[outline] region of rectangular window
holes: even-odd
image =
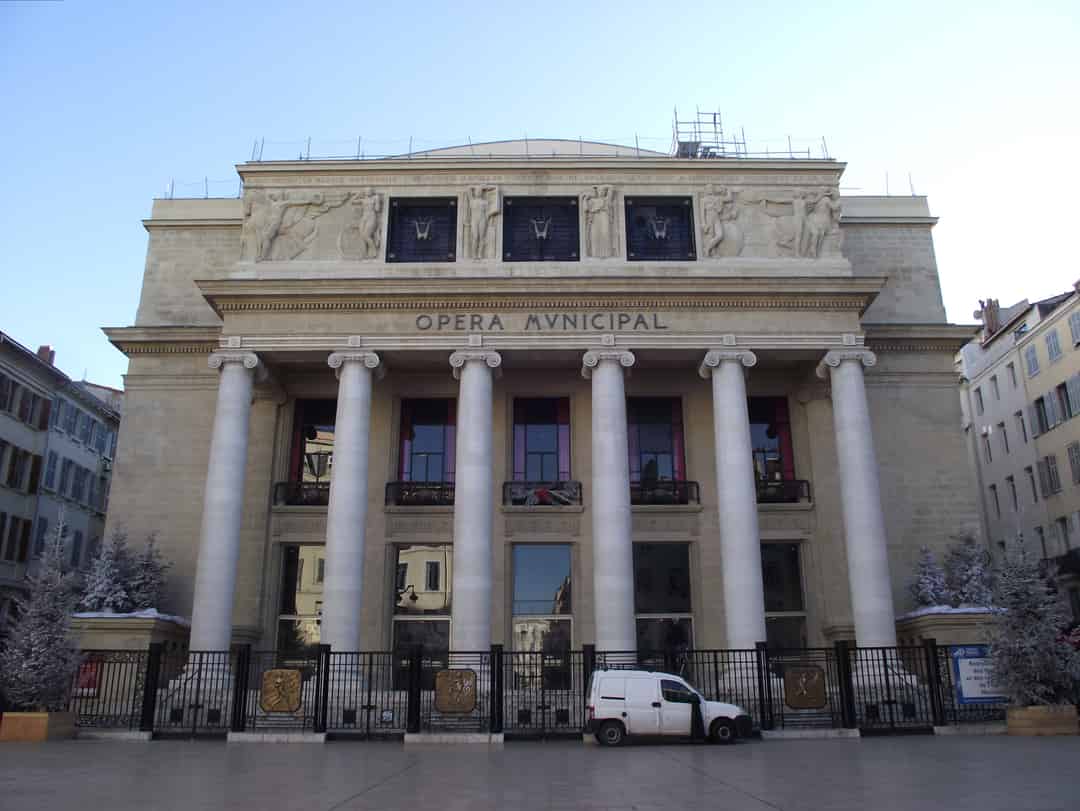
[[[774,482],[795,480],[793,444],[787,397],[749,397],[748,402],[750,428],[755,477],[760,482]]]
[[[1067,453],[1069,460],[1073,485],[1080,484],[1080,442],[1072,442],[1067,447]]]
[[[325,559],[325,547],[321,545],[285,545],[283,549],[278,619],[277,650],[297,655],[320,643],[321,622],[320,607],[323,597],[323,587],[321,583],[306,581],[303,576],[303,570],[316,571],[316,562]]]
[[[404,588],[394,591],[394,614],[404,616],[427,615],[449,615],[452,602],[452,546],[443,544],[417,544],[396,546],[395,581],[404,580]]]
[[[579,214],[577,198],[509,197],[504,200],[503,213],[503,257],[505,261],[577,261],[579,257]]]
[[[10,516],[8,522],[6,538],[0,532],[0,541],[4,541],[2,550],[3,554],[3,559],[9,561],[15,561],[17,554],[18,539],[21,533],[21,528],[23,521],[20,517],[14,516]]]
[[[45,542],[48,531],[48,521],[44,516],[39,516],[37,526],[34,544],[33,553],[35,557],[40,557],[44,551]]]
[[[328,504],[329,484],[332,473],[337,401],[332,399],[297,399],[295,403],[289,465],[289,481],[292,483],[284,499],[277,495],[278,503],[302,505],[324,505]]]
[[[1068,518],[1063,516],[1055,519],[1055,527],[1060,550],[1062,554],[1066,553],[1070,548],[1069,539]]]
[[[85,502],[86,492],[86,484],[89,472],[80,466],[75,466],[71,493],[71,497],[80,503]]]
[[[1056,455],[1051,454],[1045,457],[1047,468],[1049,488],[1052,493],[1058,493],[1062,490],[1056,460]]]
[[[317,560],[317,564],[315,578],[315,582],[320,584],[324,582],[325,576],[325,558],[320,556]]]
[[[1052,419],[1054,414],[1052,401],[1044,397],[1038,397],[1033,403],[1031,408],[1032,412],[1032,430],[1035,435],[1045,433],[1052,427],[1053,423]]]
[[[974,396],[976,411],[977,415],[984,415],[984,405],[983,396],[980,388],[976,387],[974,391]]]
[[[989,436],[984,435],[983,438],[984,454],[984,458],[986,463],[992,463],[992,452],[991,447],[990,440]]]
[[[1044,531],[1041,526],[1036,526],[1034,531],[1035,531],[1037,542],[1041,551],[1043,559],[1047,559],[1048,557]]]
[[[1033,503],[1038,503],[1039,499],[1035,475],[1033,467],[1029,466],[1024,468],[1028,478],[1031,490]]]
[[[1025,349],[1025,361],[1027,369],[1027,373],[1029,377],[1035,377],[1039,372],[1039,361],[1036,347],[1032,345]]]
[[[551,653],[568,651],[572,644],[572,629],[571,546],[563,544],[518,544],[513,547],[512,643],[514,650]],[[568,681],[569,673],[558,669],[553,673],[545,673],[546,686],[553,688]]]
[[[1006,364],[1006,368],[1009,378],[1011,386],[1014,389],[1018,387],[1018,381],[1016,373],[1015,365],[1012,361]]]
[[[12,399],[15,387],[14,383],[7,375],[0,374],[0,411],[10,411],[12,403]]]
[[[806,620],[800,561],[800,544],[796,543],[761,543],[761,558],[766,617],[766,644],[773,649],[789,649],[806,647]]]
[[[60,481],[57,490],[58,493],[65,496],[69,494],[74,463],[68,459],[63,459],[61,466]]]
[[[1060,345],[1056,329],[1053,329],[1046,335],[1045,340],[1049,361],[1052,363],[1060,359],[1062,355],[1062,351]]]
[[[570,461],[570,407],[568,398],[515,398],[513,406],[514,417],[513,434],[513,481],[549,483],[567,481],[571,478]]]
[[[1006,428],[1005,423],[1000,421],[997,426],[1001,439],[1003,449],[1005,454],[1009,454],[1010,450]]]
[[[993,375],[990,379],[991,389],[995,400],[1000,400],[1000,392],[997,375]]]
[[[39,398],[30,390],[23,387],[21,390],[21,396],[18,407],[18,419],[22,422],[28,425],[33,425],[36,405]]]
[[[26,473],[30,457],[30,452],[13,447],[11,452],[9,465],[5,482],[8,487],[15,489],[24,489],[26,482]]]
[[[1055,412],[1059,424],[1069,419],[1075,415],[1068,389],[1067,383],[1063,383],[1058,385],[1052,393],[1047,396],[1055,400]]]
[[[997,486],[995,485],[990,485],[989,488],[991,501],[994,509],[995,518],[1000,519],[1001,515],[1000,503],[998,495]]]
[[[1015,480],[1013,476],[1009,476],[1005,480],[1008,488],[1013,512],[1017,512],[1019,509],[1018,496],[1015,484]]]
[[[633,543],[635,610],[636,614],[688,614],[691,610],[689,545],[678,543]]]
[[[632,261],[649,260],[686,260],[695,258],[693,215],[691,197],[626,197],[625,202],[627,258]]]
[[[54,398],[51,417],[51,427],[55,429],[60,429],[62,425],[64,417],[64,401],[59,397]]]
[[[399,448],[399,480],[411,482],[454,482],[455,453],[456,401],[448,399],[402,399],[401,404],[401,426]]]
[[[73,539],[71,549],[70,564],[72,568],[78,569],[81,566],[82,558],[83,532],[79,530],[75,530],[73,534]]]
[[[1028,441],[1028,435],[1024,417],[1022,410],[1014,413],[1014,414],[1022,440],[1026,444]]]
[[[64,429],[66,433],[74,437],[77,432],[77,427],[81,412],[70,403],[65,403]]]
[[[681,398],[646,398],[634,397],[627,400],[628,445],[632,503],[687,503],[688,493],[684,483],[686,478]]]
[[[386,262],[453,262],[456,257],[457,209],[455,198],[392,198],[390,204]],[[498,203],[484,192],[482,199],[485,205],[470,205],[471,227],[487,230],[490,226],[490,215],[497,210]]]
[[[1075,346],[1080,343],[1080,311],[1071,313],[1068,320],[1072,342]]]
[[[98,424],[93,443],[96,451],[100,454],[104,455],[107,451],[110,430],[103,424]]]

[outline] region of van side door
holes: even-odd
[[[670,679],[661,679],[660,684],[662,699],[661,704],[661,720],[662,734],[666,735],[687,736],[691,735],[691,725],[693,706],[695,696],[684,684]]]
[[[626,678],[626,708],[628,733],[636,735],[660,735],[660,705],[657,679],[650,677]]]

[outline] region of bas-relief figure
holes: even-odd
[[[822,190],[817,192],[797,191],[791,200],[776,200],[764,198],[759,201],[762,212],[775,219],[774,238],[777,251],[782,255],[803,258],[818,258],[822,255],[826,240],[834,235],[838,244],[840,235],[839,224],[841,209],[838,192],[834,190]]]
[[[616,231],[615,224],[615,190],[613,186],[592,186],[592,191],[583,195],[583,206],[586,222],[586,255],[595,258],[608,258],[616,255],[615,242]]]
[[[318,236],[318,218],[330,211],[343,205],[350,198],[348,193],[270,191],[265,193],[254,192],[244,203],[245,222],[242,228],[242,256],[257,261],[287,260],[297,258]]]
[[[468,188],[465,195],[464,218],[464,228],[466,255],[474,260],[486,259],[493,255],[495,229],[490,222],[500,214],[497,186],[474,186]]]
[[[725,187],[707,184],[702,198],[704,245],[704,253],[706,257],[740,256],[744,246],[744,234],[742,226],[738,222],[739,212],[736,199],[736,193]]]
[[[349,196],[349,211],[346,222],[339,234],[337,245],[341,259],[373,259],[379,257],[381,230],[381,215],[383,207],[383,196],[369,188],[366,192],[352,192]]]

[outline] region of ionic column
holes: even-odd
[[[190,651],[227,651],[230,646],[234,597],[240,542],[251,402],[255,374],[261,363],[253,352],[223,351],[212,354],[208,361],[210,368],[220,370],[219,388],[209,454],[195,583],[190,642]]]
[[[334,454],[327,516],[326,553],[321,641],[340,651],[361,651],[361,632],[362,584],[368,491],[368,464],[373,372],[381,369],[379,356],[371,351],[351,350],[330,354],[327,365],[336,370],[339,382],[334,441]]]
[[[716,475],[726,636],[728,648],[753,649],[756,642],[766,640],[765,613],[756,491],[744,369],[756,365],[756,356],[748,350],[712,350],[707,353],[699,370],[701,377],[712,380]]]
[[[586,352],[583,357],[583,377],[591,379],[592,409],[591,431],[592,437],[592,528],[596,649],[602,651],[636,651],[632,532],[627,434],[626,400],[623,369],[633,367],[635,356],[627,350],[599,349]]]
[[[885,527],[881,505],[877,463],[873,444],[872,429],[864,385],[863,366],[872,366],[877,362],[874,353],[863,349],[830,350],[816,369],[820,378],[830,377],[835,437],[839,466],[846,551],[857,644],[861,646],[896,646],[896,637]]]
[[[493,440],[493,375],[502,362],[498,352],[484,350],[463,350],[449,356],[454,377],[460,381],[457,415],[452,595],[453,650],[471,652],[487,650],[491,644],[494,497]]]

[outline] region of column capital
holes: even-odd
[[[473,349],[457,350],[450,355],[449,362],[455,379],[460,379],[460,372],[468,361],[478,361],[484,363],[493,370],[498,370],[502,362],[502,357],[498,352],[491,350]]]
[[[611,349],[592,349],[584,353],[582,361],[582,376],[586,379],[591,379],[592,371],[603,361],[615,361],[621,366],[628,369],[634,365],[636,361],[634,354],[629,350]]]
[[[698,370],[700,376],[705,379],[710,379],[713,369],[719,368],[723,361],[735,361],[748,368],[755,366],[757,362],[757,355],[748,349],[714,349],[707,351]]]
[[[377,353],[369,350],[349,349],[331,353],[328,357],[327,362],[329,367],[335,370],[335,376],[339,378],[342,367],[347,363],[355,362],[363,364],[367,369],[374,370],[376,377],[380,379],[385,376],[386,369]]]
[[[877,364],[877,355],[868,349],[852,348],[853,349],[836,349],[828,351],[817,367],[816,371],[817,377],[827,380],[829,373],[827,368],[838,368],[843,361],[857,361],[866,367],[871,367]]]
[[[254,371],[254,379],[256,383],[263,383],[270,379],[269,371],[255,352],[227,349],[211,353],[208,358],[208,365],[211,369],[220,370],[227,364],[241,364],[245,369]]]

